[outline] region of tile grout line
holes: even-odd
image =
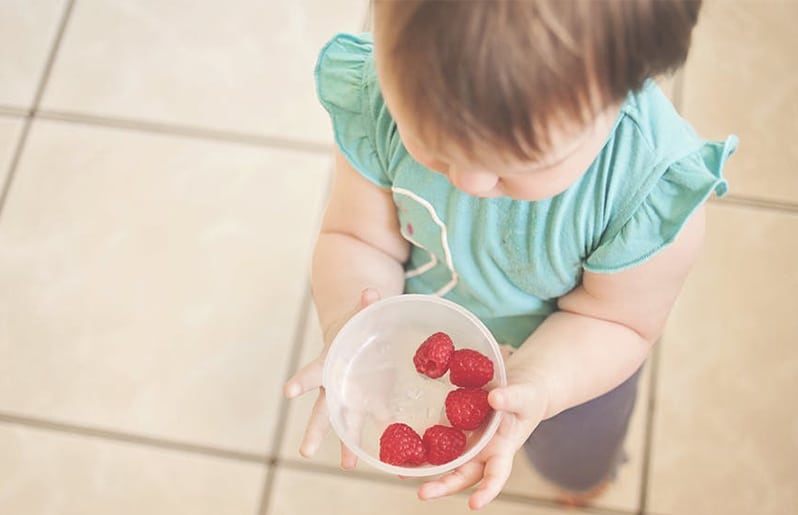
[[[70,18],[77,0],[67,0],[67,1],[55,38],[36,91],[31,111],[32,116],[35,116],[48,83],[57,56]]]
[[[320,143],[247,133],[193,126],[166,123],[137,119],[107,116],[100,116],[83,113],[45,109],[36,112],[36,117],[40,119],[94,126],[106,127],[143,132],[180,136],[212,141],[235,143],[263,147],[327,154],[331,152],[334,147],[330,144]]]
[[[651,358],[651,371],[649,379],[649,390],[646,402],[645,434],[639,499],[638,515],[646,515],[649,501],[650,479],[653,448],[653,438],[656,409],[657,386],[658,384],[661,350],[664,338],[660,338],[659,342],[656,345]]]
[[[748,196],[727,195],[720,199],[714,197],[710,198],[709,202],[720,205],[727,204],[757,209],[787,213],[791,214],[798,213],[798,203],[763,199]],[[674,75],[673,100],[673,104],[678,112],[683,116],[686,81],[686,69],[683,65]]]
[[[116,442],[132,444],[145,447],[176,451],[250,463],[261,464],[266,464],[271,460],[267,456],[181,442],[170,440],[90,427],[4,412],[0,412],[0,423],[15,425],[60,433],[87,437]]]
[[[25,114],[25,120],[11,161],[9,165],[4,184],[0,185],[0,217],[2,212],[9,194],[25,146],[27,142],[33,118],[35,115],[47,84],[69,20],[76,0],[68,0],[64,8],[58,28],[35,92],[32,106]]]
[[[0,116],[15,117],[26,117],[31,115],[30,111],[25,108],[5,105],[0,105]]]
[[[769,200],[759,198],[733,195],[726,195],[721,199],[711,198],[710,202],[717,205],[722,205],[737,206],[774,212],[789,214],[798,214],[798,204],[788,202]]]
[[[271,466],[266,472],[266,477],[262,488],[257,514],[262,515],[267,514],[277,468],[280,464],[279,455],[287,424],[290,399],[285,398],[281,393],[277,414],[277,423],[271,446],[271,454],[276,457],[269,462]],[[301,303],[293,340],[293,344],[284,378],[285,381],[293,374],[298,365],[306,339],[306,330],[308,322],[308,313],[311,308],[312,302],[311,286],[307,284]]]
[[[16,146],[10,162],[8,166],[5,181],[0,186],[0,219],[2,219],[2,215],[11,187],[14,178],[20,161],[22,153],[26,144],[30,130],[32,119],[30,116],[26,116],[19,134]]]

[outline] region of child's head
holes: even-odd
[[[377,0],[375,7],[375,44],[380,85],[409,153],[424,164],[449,176],[454,185],[468,193],[483,196],[505,195],[528,200],[550,197],[564,190],[584,172],[600,150],[616,119],[619,105],[629,92],[640,88],[646,79],[677,69],[686,57],[701,0]]]

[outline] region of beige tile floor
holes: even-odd
[[[357,30],[365,16],[365,0],[229,1],[149,0],[5,0],[0,3],[0,185],[0,270],[0,514],[196,513],[266,515],[381,513],[465,513],[464,497],[419,504],[411,484],[384,477],[362,466],[349,475],[338,470],[335,440],[329,437],[316,460],[305,461],[295,452],[312,398],[285,404],[278,387],[291,370],[317,353],[321,341],[308,300],[308,259],[328,180],[330,135],[325,116],[314,100],[311,72],[317,48],[336,31]],[[647,372],[627,445],[632,460],[591,513],[681,515],[798,513],[798,420],[789,407],[798,390],[797,336],[798,156],[792,139],[798,132],[798,38],[791,24],[798,14],[798,0],[709,0],[697,31],[694,50],[683,74],[667,86],[679,109],[709,138],[737,132],[743,143],[727,169],[733,195],[709,205],[709,239]],[[520,459],[504,495],[486,513],[555,515],[564,512],[551,502],[552,490]]]

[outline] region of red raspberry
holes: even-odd
[[[471,387],[478,388],[483,386],[493,379],[494,371],[494,367],[493,363],[489,358],[477,351],[470,349],[462,349],[454,351],[450,363],[450,380],[452,384],[462,387]]]
[[[445,402],[445,409],[447,417],[453,427],[465,430],[473,430],[482,425],[491,413],[492,409],[488,402],[488,392],[480,388],[458,388],[447,395]]]
[[[405,424],[401,423],[393,423],[386,428],[380,438],[380,460],[391,465],[405,466],[422,465],[426,460],[426,452],[421,437],[412,428]]]
[[[417,350],[413,358],[413,361],[417,371],[431,378],[439,378],[447,372],[450,360],[454,351],[454,346],[450,337],[446,334],[442,332],[437,332],[426,339]]]
[[[464,432],[458,429],[441,425],[434,425],[426,430],[423,436],[423,441],[429,463],[435,465],[440,465],[452,461],[461,455],[465,449],[466,445],[466,436]]]

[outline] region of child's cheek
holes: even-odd
[[[407,151],[413,158],[417,162],[430,170],[447,175],[448,171],[448,165],[441,161],[432,158],[418,149],[405,144],[405,147]]]

